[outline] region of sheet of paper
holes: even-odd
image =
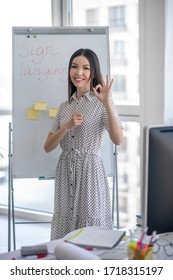
[[[47,110],[47,103],[45,102],[35,102],[34,105],[34,109],[37,110]]]
[[[39,115],[38,114],[38,110],[36,110],[32,108],[28,108],[26,111],[26,119],[29,120],[38,120]]]

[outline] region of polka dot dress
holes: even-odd
[[[76,229],[87,226],[99,226],[108,228],[112,228],[111,202],[106,172],[100,155],[101,146],[103,141],[104,133],[105,129],[109,130],[108,116],[104,106],[92,93],[88,92],[78,101],[75,93],[71,98],[70,103],[67,101],[61,104],[58,113],[51,130],[52,133],[56,132],[60,127],[70,119],[73,113],[80,112],[84,114],[84,122],[79,126],[68,131],[62,140],[60,144],[62,151],[56,168],[55,181],[54,212],[51,225],[51,240],[62,238],[64,236],[68,233]],[[115,108],[115,113],[118,119],[117,113]]]

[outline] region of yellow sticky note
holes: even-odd
[[[47,103],[45,102],[35,102],[34,105],[34,110],[47,110]]]
[[[26,119],[29,120],[38,120],[38,110],[36,110],[32,108],[28,108],[26,111]]]
[[[50,108],[49,111],[49,117],[56,117],[56,116],[58,109],[59,108]]]

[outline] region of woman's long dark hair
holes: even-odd
[[[79,56],[83,56],[86,57],[89,62],[90,66],[91,76],[90,75],[91,80],[90,85],[90,90],[92,90],[92,88],[99,84],[101,84],[101,72],[99,60],[95,52],[90,49],[84,48],[86,49],[80,48],[82,49],[79,49],[75,52],[72,55],[69,61],[68,72],[68,94],[69,102],[71,97],[76,90],[76,88],[72,82],[71,83],[70,75],[70,71],[72,63],[75,57]]]

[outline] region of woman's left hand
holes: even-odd
[[[93,92],[96,97],[105,105],[109,103],[110,99],[110,95],[112,83],[113,83],[113,78],[110,83],[109,80],[109,78],[107,74],[106,77],[106,83],[104,80],[102,75],[102,84],[103,85],[99,84],[94,88],[93,86]]]

